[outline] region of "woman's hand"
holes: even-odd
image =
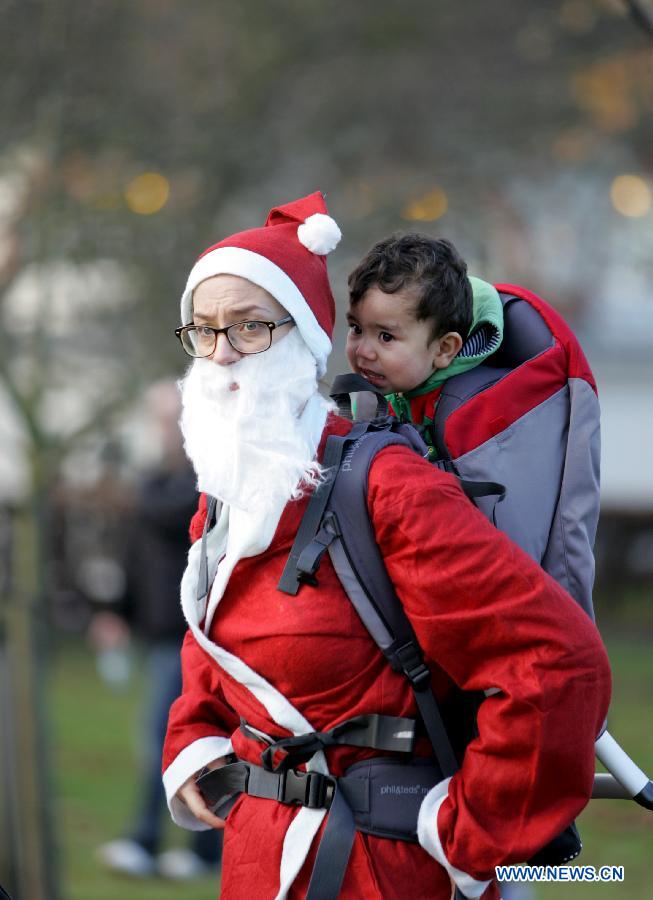
[[[199,773],[194,773],[179,789],[176,794],[181,800],[198,819],[215,829],[224,829],[225,825],[225,821],[212,813],[208,807],[196,783],[196,778]],[[212,770],[221,767],[226,763],[222,756],[208,764],[205,768]]]

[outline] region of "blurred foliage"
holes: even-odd
[[[333,265],[336,293],[342,298],[345,272],[370,241],[410,220],[427,229],[447,211],[444,228],[478,264],[538,282],[540,276],[522,235],[533,214],[511,201],[505,183],[526,176],[538,203],[537,183],[554,169],[596,169],[626,139],[636,168],[651,169],[651,88],[648,46],[619,1],[589,0],[462,2],[347,2],[199,0],[190,7],[171,0],[1,0],[3,45],[0,57],[0,105],[3,115],[3,149],[0,161],[0,311],[3,327],[0,375],[33,453],[28,480],[44,483],[77,437],[106,424],[146,381],[179,369],[184,361],[171,335],[185,273],[199,250],[225,234],[260,223],[270,205],[323,188],[347,238]],[[560,300],[573,306],[575,285],[565,286]],[[570,235],[553,237],[548,257]],[[590,225],[591,209],[586,209],[580,221]]]
[[[181,367],[184,361],[171,335],[184,276],[198,251],[224,234],[260,223],[270,205],[323,188],[347,238],[332,267],[337,296],[343,296],[344,273],[372,240],[410,220],[429,230],[447,212],[444,228],[483,267],[543,282],[522,235],[533,214],[514,204],[505,190],[506,180],[527,177],[537,204],[537,182],[555,166],[571,172],[598,167],[626,141],[636,167],[651,169],[653,92],[648,45],[620,3],[607,0],[561,0],[545,5],[535,2],[375,2],[318,4],[312,0],[194,2],[191,6],[168,0],[1,0],[0,102],[4,148],[0,161],[0,315],[4,326],[0,352],[0,374],[29,445],[37,449],[28,480],[42,481],[80,435],[102,428],[145,382]],[[574,305],[576,286],[565,286],[561,302]]]
[[[484,221],[510,217],[501,183],[519,174],[537,179],[555,163],[592,165],[627,132],[629,146],[644,168],[650,168],[652,90],[647,45],[619,3],[575,0],[482,3],[378,2],[316,4],[313,0],[195,2],[192,7],[169,0],[89,0],[3,0],[0,86],[4,147],[0,168],[7,207],[0,266],[6,335],[2,348],[2,377],[37,445],[62,432],[68,439],[108,414],[143,382],[183,365],[170,333],[177,321],[176,299],[195,253],[222,235],[260,222],[268,206],[319,187],[326,191],[348,239],[335,274],[339,275],[371,240],[401,223],[403,215],[436,189],[451,195],[447,230],[462,238],[470,254],[483,257]],[[52,292],[70,292],[72,283],[89,298],[68,312],[64,336],[51,333]],[[133,203],[133,182],[146,173],[156,173],[166,181],[165,196]],[[24,303],[26,271],[37,277],[39,297],[32,301],[31,318],[16,335],[12,313]],[[105,282],[105,297],[98,302],[97,278]],[[53,404],[67,415],[44,414]]]

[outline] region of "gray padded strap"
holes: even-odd
[[[351,373],[342,375],[338,375],[334,380],[330,393],[330,397],[335,400],[338,406],[338,413],[345,418],[352,420],[352,395],[359,393],[372,394],[376,402],[376,410],[373,417],[382,417],[388,414],[388,402],[381,391],[361,376]]]
[[[361,426],[355,426],[346,438],[339,438],[333,435],[327,440],[322,464],[327,473],[325,479],[315,490],[311,496],[277,587],[281,591],[294,596],[298,593],[301,583],[300,573],[298,569],[298,563],[303,551],[313,540],[320,527],[322,517],[332,491],[339,468],[346,441],[359,431],[364,432]]]

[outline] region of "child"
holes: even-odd
[[[347,357],[351,368],[384,393],[395,415],[416,426],[429,448],[429,457],[436,457],[431,428],[443,384],[449,378],[476,366],[498,349],[503,337],[503,308],[497,289],[477,278],[467,276],[467,265],[450,241],[418,234],[385,238],[372,247],[349,277],[350,304],[348,314]],[[580,849],[580,840],[573,823],[541,852],[574,856]],[[526,900],[533,895],[524,886],[503,883],[501,896],[515,900]]]
[[[349,326],[346,350],[350,366],[387,396],[396,415],[416,426],[429,446],[431,456],[435,455],[430,429],[439,395],[445,380],[477,365],[498,348],[503,334],[503,311],[498,293],[490,284],[467,276],[467,265],[449,241],[417,234],[382,239],[370,250],[349,277],[350,305],[347,317]]]

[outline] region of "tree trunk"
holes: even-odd
[[[45,563],[44,542],[46,504],[42,478],[37,476],[35,490],[31,502],[13,512],[11,526],[11,553],[5,553],[10,573],[2,599],[2,618],[0,636],[0,697],[3,740],[0,752],[2,769],[0,813],[3,819],[4,845],[0,855],[0,880],[15,900],[57,900],[58,894],[52,824],[52,795],[50,781],[51,756],[45,717],[44,688],[49,649],[47,645],[47,613],[44,600]]]

